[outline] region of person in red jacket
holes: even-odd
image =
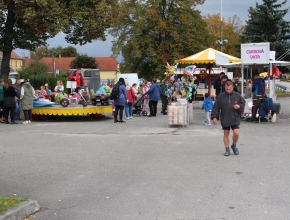
[[[125,110],[126,118],[128,119],[132,119],[133,117],[133,103],[136,97],[135,96],[133,88],[129,86],[128,82],[126,86],[127,102],[125,104]]]
[[[78,93],[79,89],[84,88],[82,87],[87,87],[87,85],[84,79],[84,78],[81,73],[81,68],[77,68],[75,72],[69,75],[69,77],[68,77],[70,81],[76,81],[76,85],[75,92]]]

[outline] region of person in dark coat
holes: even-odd
[[[150,115],[146,116],[149,117],[155,117],[157,112],[157,106],[158,102],[160,99],[162,93],[161,88],[157,83],[157,79],[155,78],[153,78],[151,88],[144,94],[149,95],[149,103]]]
[[[260,78],[259,74],[255,74],[254,77],[253,85],[252,86],[253,98],[252,115],[251,120],[249,120],[253,122],[256,120],[256,116],[259,106],[260,105],[263,98],[263,96],[265,93],[265,83],[263,79],[261,78]]]
[[[216,91],[216,97],[218,97],[218,96],[221,92],[221,85],[222,87],[221,82],[222,75],[223,76],[226,74],[223,72],[221,72],[218,78],[215,79],[214,84],[214,88]]]
[[[224,134],[223,138],[226,151],[223,156],[230,156],[230,151],[229,146],[230,142],[229,138],[230,130],[231,128],[233,131],[233,136],[232,138],[233,142],[231,147],[235,155],[239,154],[238,148],[236,146],[237,142],[239,138],[239,129],[241,114],[244,110],[245,102],[242,96],[238,93],[232,90],[234,89],[233,82],[229,81],[225,81],[225,92],[220,94],[217,99],[215,103],[211,114],[211,118],[214,124],[216,124],[220,113],[220,119],[222,127]]]
[[[11,124],[17,124],[14,120],[14,111],[16,107],[16,105],[17,93],[15,89],[12,85],[12,81],[11,79],[7,79],[5,80],[4,93],[4,97],[3,104],[4,110],[5,124],[9,124],[8,117],[10,111],[10,114]]]
[[[0,80],[0,122],[3,123],[6,121],[3,119],[4,113],[3,115],[4,111],[3,108],[4,92],[4,81],[1,77]]]
[[[227,81],[231,81],[232,83],[232,80],[227,78],[229,77],[227,75],[223,75],[225,76],[222,76],[221,83],[221,93],[224,92],[225,92],[225,82]],[[234,89],[232,89],[236,92],[238,92],[238,91],[237,87],[235,83],[233,83]]]
[[[119,86],[119,94],[120,94],[119,98],[114,100],[115,107],[114,118],[114,123],[120,122],[121,123],[125,123],[127,122],[123,121],[123,114],[125,103],[129,101],[127,97],[125,81],[124,78],[119,78],[119,80],[115,86]],[[119,121],[118,118],[118,114],[119,116]]]

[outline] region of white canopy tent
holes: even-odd
[[[254,63],[250,63],[236,62],[234,63],[229,63],[221,64],[222,67],[241,67],[242,76],[242,80],[241,93],[243,96],[244,92],[244,67],[247,66],[256,64]],[[273,65],[278,66],[290,66],[290,61],[270,61],[267,63],[262,63],[262,65],[269,65],[270,69],[270,76],[272,76],[272,67]],[[274,98],[275,88],[274,81],[272,80],[271,79],[269,84],[270,92],[270,98]],[[261,64],[260,62],[259,65]]]

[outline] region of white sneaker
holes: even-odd
[[[129,120],[129,117],[127,117],[127,120]]]
[[[28,121],[24,121],[23,124],[28,124],[30,122]]]
[[[132,116],[129,118],[132,119],[134,117]]]
[[[212,124],[210,123],[206,123],[208,124],[204,124],[210,126]]]
[[[29,123],[31,123],[30,119],[28,122]]]

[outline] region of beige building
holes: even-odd
[[[22,64],[22,58],[13,51],[12,51],[10,59],[10,67],[15,70],[16,70],[16,71],[21,69],[23,65]],[[1,59],[3,54],[1,51],[0,54]]]

